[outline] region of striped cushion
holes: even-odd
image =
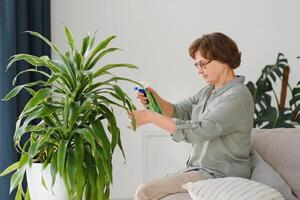
[[[183,185],[183,188],[187,189],[189,193],[193,200],[243,200],[284,200],[281,194],[276,190],[266,185],[257,182],[242,178],[234,177],[230,177],[226,178],[212,179],[203,180],[196,182],[190,182]]]

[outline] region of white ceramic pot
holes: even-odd
[[[31,168],[27,168],[26,170],[27,180],[29,190],[31,198],[31,200],[66,200],[68,199],[66,190],[64,184],[63,180],[58,173],[56,176],[56,180],[54,185],[52,189],[51,188],[52,183],[52,179],[50,171],[50,165],[45,169],[42,172],[42,164],[37,163],[33,163]],[[42,176],[44,177],[45,183],[48,189],[49,190],[46,190],[42,183]]]

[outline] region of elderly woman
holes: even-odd
[[[193,145],[186,165],[186,169],[174,175],[151,181],[143,184],[138,187],[136,194],[135,199],[140,200],[153,199],[159,199],[174,193],[183,192],[187,192],[182,187],[183,183],[197,181],[205,179],[227,177],[231,176],[249,178],[251,174],[250,155],[250,133],[253,125],[254,103],[250,92],[243,82],[245,78],[242,76],[236,76],[234,70],[240,65],[241,55],[235,42],[227,36],[221,33],[212,33],[203,36],[193,42],[189,48],[189,54],[195,60],[195,64],[197,71],[208,84],[208,85],[192,96],[176,104],[170,103],[159,96],[155,90],[150,87],[148,89],[156,98],[163,111],[164,115],[147,110],[136,111],[132,113],[127,113],[130,120],[135,115],[137,127],[150,123],[154,124],[170,133],[171,138],[176,142],[184,141]],[[147,99],[140,92],[137,97],[145,106]]]

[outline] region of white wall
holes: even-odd
[[[192,41],[203,34],[217,31],[227,34],[236,41],[242,53],[242,64],[236,73],[246,75],[247,80],[255,81],[258,77],[263,66],[274,63],[278,52],[283,52],[289,60],[291,68],[291,83],[295,84],[300,76],[300,61],[295,58],[300,55],[300,39],[299,12],[300,2],[296,0],[285,1],[275,0],[252,0],[245,1],[235,0],[219,1],[213,0],[209,1],[197,0],[184,1],[176,0],[153,0],[149,1],[135,0],[89,0],[85,1],[75,0],[52,0],[52,40],[60,46],[66,47],[63,31],[63,24],[69,26],[77,38],[81,38],[88,30],[93,31],[98,30],[97,42],[109,35],[115,34],[119,37],[111,44],[126,51],[105,58],[105,62],[129,62],[139,66],[140,72],[132,72],[126,69],[118,74],[128,76],[138,80],[144,80],[148,82],[164,97],[172,102],[180,100],[192,94],[205,85],[197,73],[186,50]],[[143,180],[143,132],[152,131],[161,132],[151,126],[147,126],[134,133],[126,128],[128,124],[125,112],[119,112],[119,120],[122,131],[122,138],[127,157],[127,163],[123,166],[123,159],[118,151],[114,158],[114,185],[112,189],[112,198],[131,198],[137,185]],[[132,86],[123,84],[128,92],[134,97]]]

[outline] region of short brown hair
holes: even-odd
[[[238,48],[235,42],[230,38],[224,34],[223,33],[215,32],[217,33],[204,34],[201,38],[197,39],[190,45],[189,49],[189,53],[192,58],[195,59],[195,53],[200,50],[200,54],[205,58],[211,60],[216,60],[229,65],[232,69],[235,69],[240,65],[241,61],[241,52],[239,52]]]

